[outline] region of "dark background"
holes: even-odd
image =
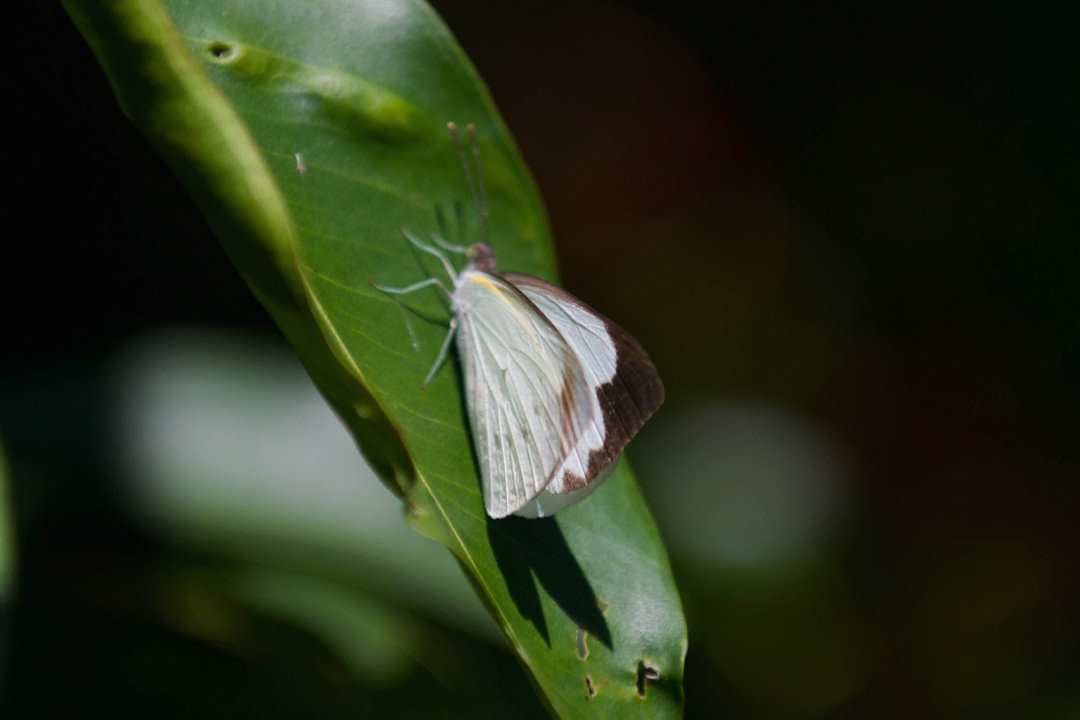
[[[668,403],[630,451],[671,551],[690,626],[686,687],[688,717],[1074,717],[1080,710],[1080,503],[1076,410],[1080,394],[1080,291],[1077,8],[1008,3],[789,6],[770,2],[715,8],[676,3],[437,2],[438,9],[484,77],[547,201],[566,287],[629,329],[649,350],[668,386]],[[117,594],[183,552],[149,539],[114,516],[107,468],[94,459],[95,430],[82,414],[107,400],[96,369],[126,338],[176,323],[273,330],[178,183],[120,112],[102,72],[58,3],[40,3],[15,38],[9,139],[8,270],[4,283],[3,424],[20,545],[21,605],[5,615],[8,697],[31,716],[53,710],[230,713],[221,696],[272,715],[398,711],[423,718],[431,709],[391,688],[296,674],[292,650],[250,661],[85,590],[119,577]],[[420,618],[447,648],[470,655],[512,703],[476,704],[419,669],[406,686],[428,688],[446,713],[538,716],[527,686],[503,651]],[[315,641],[274,625],[268,632],[304,658],[324,652]],[[101,655],[101,634],[123,637],[130,654]],[[257,689],[268,682],[289,702]],[[63,684],[70,692],[35,703]]]

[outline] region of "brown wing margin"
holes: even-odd
[[[516,273],[507,273],[501,276],[512,285],[532,288],[563,303],[573,304],[603,321],[616,350],[616,370],[613,378],[596,389],[598,403],[603,415],[605,431],[604,446],[592,452],[589,459],[588,477],[569,484],[571,489],[577,489],[589,483],[616,459],[629,441],[664,401],[664,388],[656,369],[647,353],[630,334],[568,292],[532,276]]]
[[[616,350],[617,364],[613,379],[596,390],[607,430],[604,450],[614,459],[629,441],[662,404],[665,396],[663,384],[650,358],[637,341],[624,330],[603,317]]]

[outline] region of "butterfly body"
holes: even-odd
[[[535,277],[519,274],[496,274],[494,251],[479,243],[469,248],[470,264],[455,277],[451,301],[458,354],[462,363],[468,414],[481,475],[485,506],[489,515],[498,518],[514,513],[529,516],[545,516],[581,499],[599,484],[632,436],[663,401],[663,387],[648,356],[630,336],[570,294]],[[626,382],[632,377],[637,386],[630,388]]]
[[[514,273],[498,274],[494,249],[482,242],[466,247],[455,246],[432,234],[432,240],[443,250],[468,255],[468,265],[458,273],[439,249],[424,243],[403,228],[403,234],[415,248],[438,258],[453,284],[452,291],[434,276],[403,288],[375,287],[385,292],[399,295],[437,286],[449,296],[452,316],[448,333],[423,386],[429,382],[441,366],[453,339],[462,365],[467,412],[479,469],[485,510],[492,519],[514,514],[530,517],[547,516],[586,497],[609,475],[626,444],[664,400],[664,387],[648,355],[630,335],[572,295],[536,277]],[[447,123],[476,203],[483,235],[487,237],[487,213],[478,161],[473,174],[453,123]],[[474,158],[479,158],[475,128],[469,124],[468,131]]]

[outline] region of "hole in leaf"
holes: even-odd
[[[230,43],[222,41],[215,41],[210,44],[209,49],[210,54],[215,58],[221,60],[228,59],[233,53],[233,47]]]
[[[590,676],[586,674],[584,678],[585,682],[586,689],[590,698],[595,697],[597,693],[596,689]]]
[[[587,633],[583,628],[579,627],[576,630],[575,635],[577,651],[577,656],[579,660],[583,661],[587,659],[589,652],[587,644]]]
[[[644,660],[639,660],[637,668],[637,675],[636,686],[637,694],[641,697],[645,697],[647,692],[646,681],[654,681],[660,678],[660,669]]]

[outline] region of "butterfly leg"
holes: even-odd
[[[435,233],[432,233],[430,237],[437,245],[446,251],[464,255],[469,253],[469,251],[467,247],[451,243],[443,239]]]
[[[445,255],[437,249],[424,243],[414,235],[404,228],[402,228],[402,232],[408,241],[420,250],[433,255],[439,259],[452,282],[457,283],[457,277],[455,272]]]
[[[449,297],[451,296],[444,284],[437,278],[428,278],[402,288],[396,288],[384,286],[372,282],[372,287],[384,293],[401,295],[410,293],[423,288],[431,286],[437,286]]]
[[[449,325],[449,329],[435,362],[421,386],[425,388],[434,376],[446,358],[450,344],[457,330],[457,316],[451,318]]]
[[[465,241],[465,229],[464,212],[462,204],[456,200],[454,205],[456,224],[456,236],[459,241],[455,244],[442,239],[450,236],[450,232],[446,217],[441,205],[435,205],[436,220],[441,233],[433,233],[432,239],[443,249],[460,254],[468,254],[468,245]]]

